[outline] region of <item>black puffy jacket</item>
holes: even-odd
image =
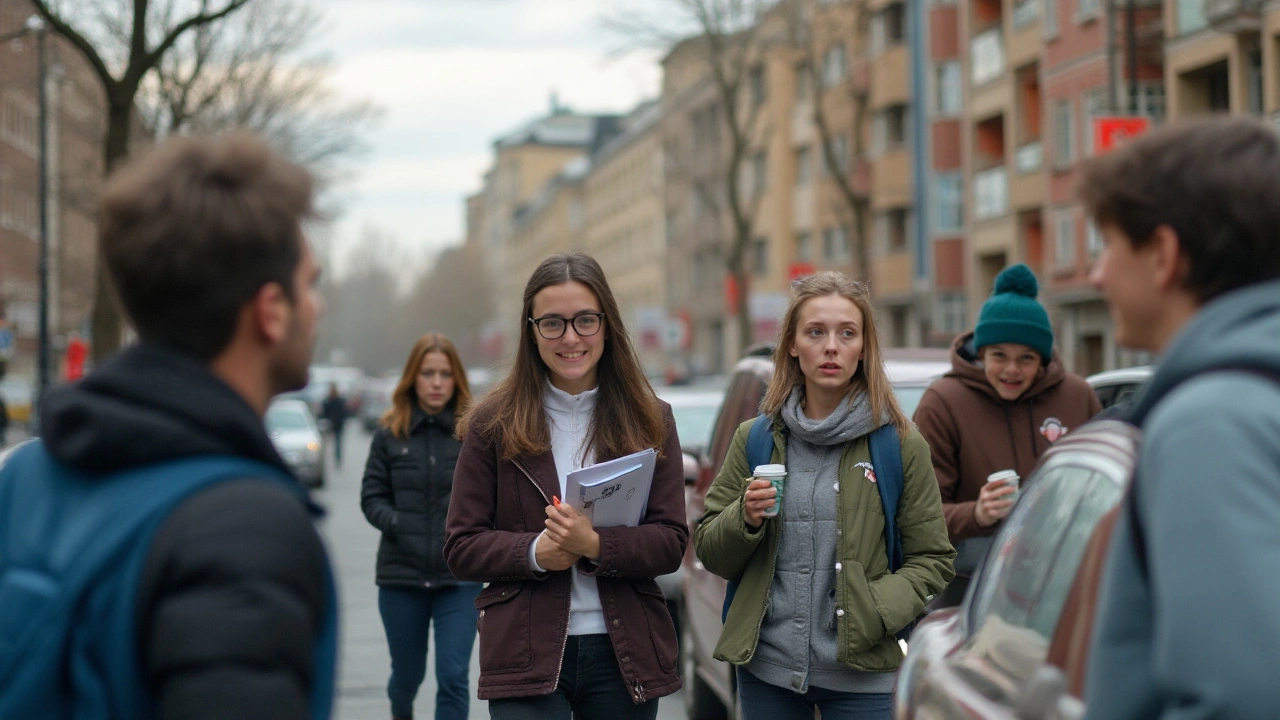
[[[443,556],[444,530],[451,495],[453,475],[461,444],[454,436],[454,412],[449,408],[436,415],[429,415],[415,405],[407,438],[397,438],[387,427],[380,427],[373,436],[364,475],[361,498],[363,512],[371,524],[383,533],[377,557],[376,582],[380,587],[433,587],[458,583],[448,569]]]

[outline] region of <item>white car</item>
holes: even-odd
[[[311,487],[323,487],[325,483],[324,440],[315,418],[305,401],[292,398],[279,398],[272,403],[265,416],[265,427],[276,449],[298,478]]]

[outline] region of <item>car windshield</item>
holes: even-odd
[[[298,408],[277,406],[269,409],[265,419],[265,424],[269,432],[277,432],[293,430],[304,430],[310,428],[305,412]]]

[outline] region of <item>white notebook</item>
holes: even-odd
[[[573,471],[566,476],[566,501],[589,517],[594,527],[637,526],[644,516],[651,487],[657,452],[651,448],[640,452]]]

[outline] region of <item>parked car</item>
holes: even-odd
[[[1063,612],[1091,538],[1102,517],[1119,504],[1136,461],[1140,434],[1136,428],[1113,419],[1088,423],[1055,443],[1043,456],[1024,485],[1017,504],[996,536],[985,560],[976,573],[961,606],[931,613],[917,626],[911,638],[911,649],[899,673],[895,702],[895,719],[924,717],[942,720],[1037,718],[1074,720],[1083,716],[1083,703],[1067,692],[1067,676],[1046,662],[1053,640],[1088,638],[1088,628],[1076,627],[1083,614]]]
[[[1133,396],[1152,375],[1153,369],[1150,365],[1113,370],[1095,374],[1086,378],[1087,382],[1092,386],[1104,409],[1129,401]]]
[[[372,433],[377,429],[380,418],[392,406],[392,395],[398,383],[399,377],[384,377],[382,378],[370,378],[363,382],[359,394],[360,398],[358,414],[361,424],[367,432]]]
[[[294,398],[278,398],[269,406],[264,422],[268,433],[276,449],[298,478],[310,487],[323,487],[326,481],[324,455],[324,439],[314,415],[305,401]]]
[[[722,628],[721,617],[726,581],[706,570],[697,558],[691,542],[683,562],[685,578],[679,625],[681,629],[680,648],[687,714],[690,720],[707,720],[737,715],[735,676],[729,664],[713,659],[712,654]],[[701,456],[698,479],[686,487],[686,513],[690,527],[694,528],[705,510],[705,496],[725,460],[734,432],[741,423],[759,414],[759,406],[773,371],[773,345],[764,344],[750,348],[738,362],[729,378],[722,405],[711,434],[709,445]],[[886,368],[900,404],[910,417],[929,383],[950,369],[948,350],[916,349],[911,350],[885,349]]]
[[[720,383],[655,387],[657,396],[671,405],[681,443],[684,465],[684,474],[686,485],[697,482],[699,471],[699,458],[704,452],[710,437],[712,428],[724,397],[724,389]],[[682,610],[684,568],[683,564],[675,572],[658,577],[656,581],[666,597],[667,605],[679,633]]]

